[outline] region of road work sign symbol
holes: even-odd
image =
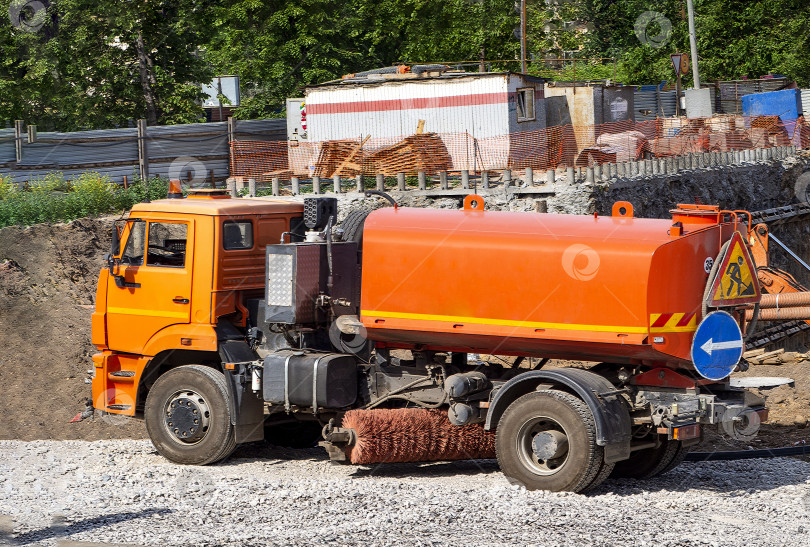
[[[727,377],[734,369],[742,356],[744,346],[742,333],[736,320],[729,313],[722,311],[717,311],[709,314],[704,318],[698,327],[692,342],[691,357],[696,369],[701,376],[710,380],[721,380]]]
[[[755,268],[739,232],[735,232],[729,245],[728,250],[720,267],[710,293],[711,299],[707,306],[713,307],[734,306],[758,302],[760,298],[760,291]]]

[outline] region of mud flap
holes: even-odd
[[[229,399],[231,422],[234,426],[236,444],[264,440],[264,403],[260,395],[250,390],[251,372],[247,367],[247,363],[257,360],[255,353],[243,339],[220,339],[218,343],[218,350],[222,363],[231,363],[236,364],[232,370],[223,367]]]

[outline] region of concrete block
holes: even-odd
[[[469,171],[467,170],[462,170],[461,173],[461,178],[462,188],[464,189],[468,189],[470,188],[469,179]]]
[[[486,189],[490,188],[488,171],[482,171],[481,176],[481,180],[482,188]]]
[[[292,191],[293,195],[299,195],[300,193],[300,182],[298,177],[294,176],[292,177],[291,178],[291,183]]]
[[[586,170],[585,178],[585,182],[588,183],[593,184],[595,179],[594,178],[594,168],[592,167],[587,167]]]
[[[686,106],[686,114],[689,119],[705,117],[709,118],[714,114],[710,91],[710,88],[702,88],[698,89],[686,89],[684,93]]]
[[[256,180],[252,178],[249,178],[248,181],[249,197],[256,197]]]
[[[566,182],[572,185],[576,182],[574,167],[567,167],[566,172]]]
[[[554,169],[550,169],[546,171],[546,183],[549,184],[555,184],[556,178],[556,173]]]
[[[365,191],[365,187],[363,175],[359,174],[355,176],[356,187],[356,191],[360,193],[362,193]]]
[[[316,195],[321,193],[321,189],[320,178],[319,176],[313,176],[312,179],[313,191]]]
[[[533,168],[531,167],[527,167],[525,171],[524,182],[524,186],[533,186],[534,179]]]
[[[401,173],[397,173],[397,189],[400,191],[404,191],[406,188],[406,178],[405,173],[399,172]]]
[[[376,173],[376,190],[379,191],[384,191],[385,189],[385,178],[383,174],[382,173],[378,173],[377,175]]]
[[[418,186],[419,190],[426,190],[427,181],[426,180],[426,175],[424,171],[418,171],[417,175],[418,177]]]
[[[271,182],[272,194],[274,196],[279,196],[280,194],[280,181],[279,177],[273,177]]]
[[[335,174],[332,178],[333,186],[333,192],[337,194],[337,193],[341,193],[341,180],[339,175]]]

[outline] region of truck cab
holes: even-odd
[[[96,373],[92,383],[92,402],[98,410],[131,416],[142,415],[148,388],[167,369],[185,364],[220,362],[222,341],[232,335],[234,325],[245,327],[248,315],[245,301],[264,294],[265,246],[279,243],[284,233],[289,238],[303,233],[303,205],[286,201],[258,199],[232,199],[226,193],[217,191],[197,191],[182,199],[168,199],[135,205],[127,219],[116,223],[113,239],[118,241],[109,258],[110,268],[101,271],[97,288],[95,311],[92,315],[92,343],[101,351],[93,356]]]

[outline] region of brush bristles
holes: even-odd
[[[356,436],[356,443],[346,449],[351,464],[363,464],[389,462],[413,462],[472,459],[487,459],[495,457],[495,434],[484,430],[482,424],[455,426],[449,422],[446,411],[434,409],[376,409],[372,410],[351,410],[344,415],[342,427],[354,429]]]

